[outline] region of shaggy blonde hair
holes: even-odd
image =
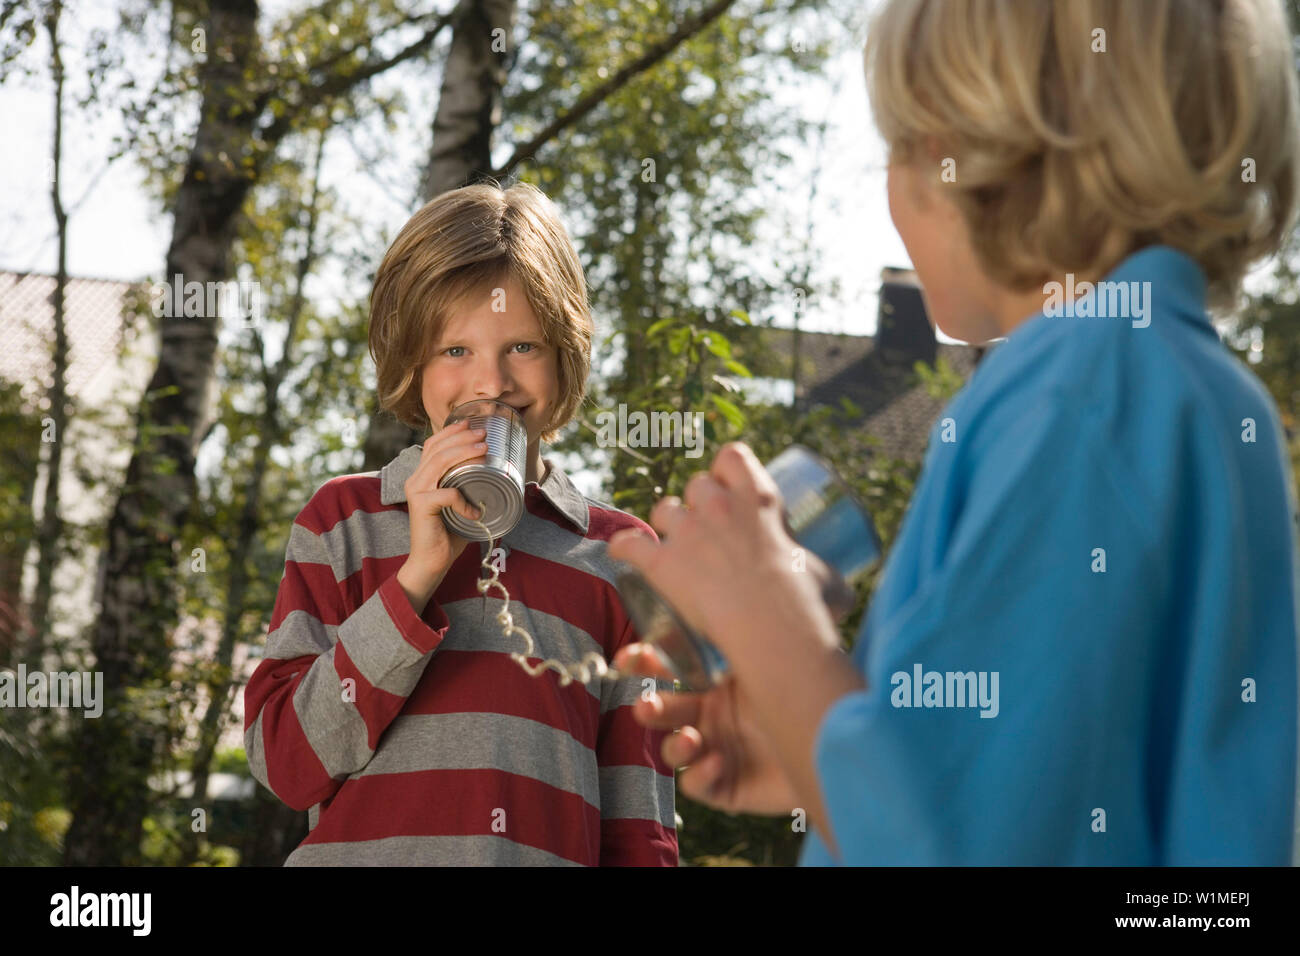
[[[1212,306],[1231,308],[1250,263],[1275,251],[1290,227],[1295,209],[1298,157],[1296,83],[1290,32],[1278,0],[889,0],[875,17],[864,54],[872,109],[893,163],[933,165],[938,182],[945,158],[956,180],[944,182],[968,226],[977,261],[995,282],[1024,291],[1064,272],[1098,278],[1140,247],[1163,243],[1191,255],[1206,273]]]
[[[412,428],[433,428],[421,401],[422,375],[444,325],[453,311],[512,279],[518,282],[541,326],[546,343],[557,350],[559,403],[541,438],[551,442],[583,402],[591,358],[592,326],[585,280],[578,256],[552,202],[537,188],[520,182],[504,190],[497,184],[474,184],[441,194],[418,210],[395,237],[376,274],[370,302],[369,348],[377,368],[379,405]]]

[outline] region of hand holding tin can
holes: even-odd
[[[408,506],[410,542],[408,557],[397,577],[418,613],[422,610],[452,564],[460,555],[468,543],[467,539],[450,531],[443,516],[452,510],[470,523],[478,516],[478,508],[467,501],[458,489],[442,487],[440,483],[444,475],[461,464],[483,460],[487,447],[484,430],[472,428],[469,422],[460,422],[440,430],[424,442],[420,463],[404,485]]]
[[[881,555],[880,541],[868,511],[826,461],[802,445],[788,448],[765,467],[782,500],[782,515],[787,535],[799,546],[792,558],[797,568],[812,574],[823,601],[836,619],[842,617],[854,603],[853,585],[875,566]],[[704,690],[719,684],[729,669],[726,661],[710,640],[687,625],[670,605],[635,569],[619,574],[616,584],[641,641],[655,647],[686,690]]]
[[[482,460],[458,463],[443,475],[439,483],[444,488],[459,489],[466,499],[483,507],[482,523],[486,528],[491,540],[498,540],[510,532],[522,517],[524,510],[524,495],[528,433],[522,417],[516,409],[500,401],[485,399],[464,403],[453,408],[445,423],[448,428],[465,421],[473,429],[482,430],[485,434]],[[466,520],[462,513],[454,509],[446,509],[441,513],[449,529],[469,540],[488,540],[478,522]]]

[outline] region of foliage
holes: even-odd
[[[939,355],[936,360],[933,367],[923,361],[914,362],[914,371],[928,395],[935,399],[947,400],[953,397],[964,384],[964,380],[943,355]]]
[[[62,778],[49,759],[50,734],[41,728],[37,711],[6,707],[0,709],[0,865],[57,865],[61,857],[61,839],[67,823],[59,817],[62,799]]]
[[[1265,386],[1277,405],[1294,476],[1300,476],[1300,288],[1292,278],[1291,283],[1278,286],[1273,290],[1252,298],[1235,323],[1236,332],[1227,337],[1233,349]],[[1295,489],[1300,496],[1300,480],[1296,480]]]
[[[560,203],[582,254],[597,316],[610,330],[599,342],[592,403],[702,413],[708,448],[700,462],[618,455],[609,462],[610,492],[627,509],[645,513],[656,496],[684,482],[687,464],[704,467],[720,442],[746,437],[767,453],[760,430],[767,428],[774,443],[795,435],[828,450],[835,428],[783,422],[781,411],[749,408],[738,382],[769,363],[761,350],[733,335],[789,288],[804,264],[792,261],[765,267],[752,251],[767,212],[754,189],[777,178],[807,127],[772,99],[777,83],[820,67],[828,45],[793,43],[792,22],[817,5],[803,0],[751,0],[684,44],[667,60],[616,91],[588,120],[571,128],[521,171]],[[262,50],[247,71],[246,105],[258,109],[263,132],[291,114],[295,122],[274,153],[270,136],[257,136],[246,154],[227,158],[259,173],[240,220],[234,264],[260,284],[265,317],[258,334],[229,324],[222,329],[215,417],[202,442],[199,476],[197,503],[180,535],[176,563],[150,572],[176,578],[187,625],[174,635],[175,663],[164,686],[138,690],[125,705],[179,746],[156,761],[163,771],[189,766],[204,689],[232,676],[212,660],[205,635],[230,609],[230,582],[239,561],[250,573],[235,624],[240,641],[260,645],[278,582],[288,526],[311,492],[332,475],[353,470],[367,404],[365,302],[308,296],[296,334],[278,428],[266,430],[267,367],[285,334],[305,238],[301,216],[311,149],[321,134],[379,114],[390,134],[410,109],[405,96],[364,87],[301,109],[324,64],[344,75],[376,56],[376,47],[407,41],[425,25],[387,0],[374,4],[327,2],[312,16],[305,5],[264,26]],[[198,50],[194,31],[210,28],[206,4],[180,0],[163,9],[138,0],[119,0],[119,33],[91,35],[86,53],[96,97],[123,110],[127,132],[114,151],[140,162],[160,205],[169,206],[187,166],[192,126],[176,118],[195,115],[204,58],[217,48],[215,36]],[[505,94],[503,133],[520,142],[625,62],[699,6],[684,0],[533,4],[522,7],[517,33],[523,37]],[[321,209],[323,259],[312,274],[340,265],[358,276],[372,273],[386,240],[326,192]],[[153,796],[143,852],[155,863],[177,862],[188,817],[161,791]],[[706,833],[705,816],[686,811],[700,858],[739,849],[761,863],[781,860],[771,840]],[[273,450],[252,547],[235,554],[233,532],[248,496],[258,447]],[[569,447],[599,461],[590,429],[568,437]],[[155,328],[141,299],[134,307],[148,333],[132,331],[139,346],[148,348]],[[46,798],[27,793],[24,806],[59,806],[57,789]],[[190,564],[195,548],[205,556],[201,572]],[[879,497],[893,477],[867,489]],[[208,841],[227,842],[214,823]],[[232,756],[223,754],[213,768],[231,767]]]

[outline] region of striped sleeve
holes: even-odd
[[[394,574],[386,579],[359,607],[352,608],[334,572],[325,538],[307,527],[301,514],[293,525],[286,551],[285,569],[273,610],[265,656],[245,687],[245,746],[252,775],[292,809],[306,810],[332,796],[348,776],[362,769],[374,754],[380,738],[404,705],[450,625],[445,612],[432,598],[426,612],[432,625],[416,614]]]
[[[673,771],[662,759],[661,748],[668,731],[647,729],[636,721],[631,711],[643,689],[643,680],[650,681],[660,691],[672,689],[651,679],[634,676],[616,682],[600,721],[597,742],[601,815],[601,839],[600,866],[678,866],[678,848],[675,820],[675,783]],[[629,621],[614,651],[633,640],[634,632]]]

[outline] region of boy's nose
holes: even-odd
[[[477,372],[474,381],[474,392],[476,398],[495,398],[513,391],[513,383],[508,371],[499,364],[495,363],[481,367]]]

